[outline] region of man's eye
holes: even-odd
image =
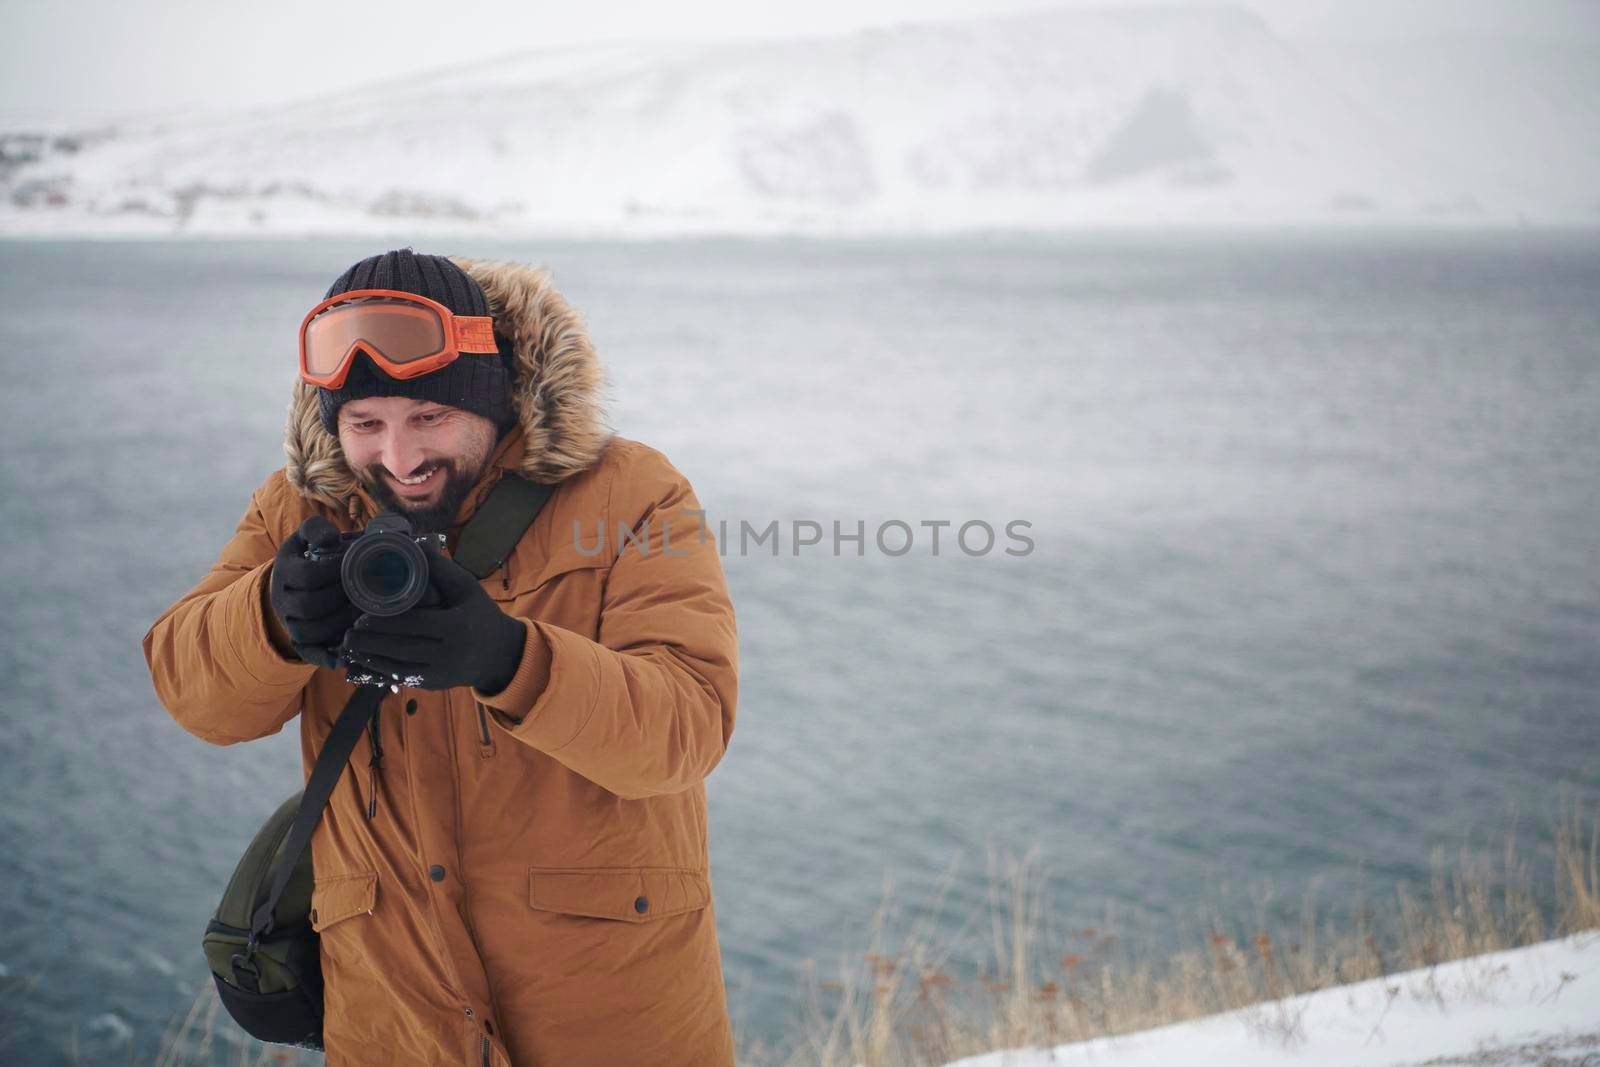
[[[438,420],[443,417],[443,413],[435,412],[431,413],[426,413],[421,416],[422,421],[430,423]]]
[[[351,424],[349,428],[359,431],[364,431],[369,429],[375,425],[375,420],[368,420]]]

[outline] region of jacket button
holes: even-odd
[[[438,882],[444,880],[446,873],[445,868],[440,865],[432,865],[429,870],[429,876],[433,881]]]
[[[405,710],[408,715],[414,715],[417,709],[417,701],[414,699],[409,699],[406,703]]]
[[[646,896],[638,896],[634,902],[634,907],[637,912],[644,913],[647,911],[649,904]]]

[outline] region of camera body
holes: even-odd
[[[409,519],[394,512],[386,512],[374,517],[362,531],[341,534],[339,544],[329,548],[309,547],[304,556],[314,560],[340,559],[342,585],[351,602],[364,613],[381,616],[401,615],[422,601],[428,587],[429,565],[423,546],[430,543],[441,549],[446,545],[445,534],[415,535]]]

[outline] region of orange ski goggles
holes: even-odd
[[[300,375],[305,382],[328,389],[341,388],[358,352],[364,352],[388,375],[397,379],[416,378],[447,366],[463,354],[493,354],[498,352],[490,316],[462,316],[430,298],[398,290],[366,289],[343,293],[321,302],[306,315],[299,330]]]

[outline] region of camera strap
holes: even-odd
[[[522,538],[553,491],[555,486],[532,482],[517,474],[506,470],[463,529],[452,559],[480,580],[486,578],[502,565]]]
[[[273,932],[273,915],[304,850],[309,846],[315,828],[361,734],[378,709],[385,691],[382,687],[358,685],[319,752],[297,812],[274,867],[270,893],[253,914],[251,926],[252,941],[257,941]],[[554,486],[535,483],[509,471],[503,475],[463,529],[453,559],[482,580],[505,562],[553,492]]]

